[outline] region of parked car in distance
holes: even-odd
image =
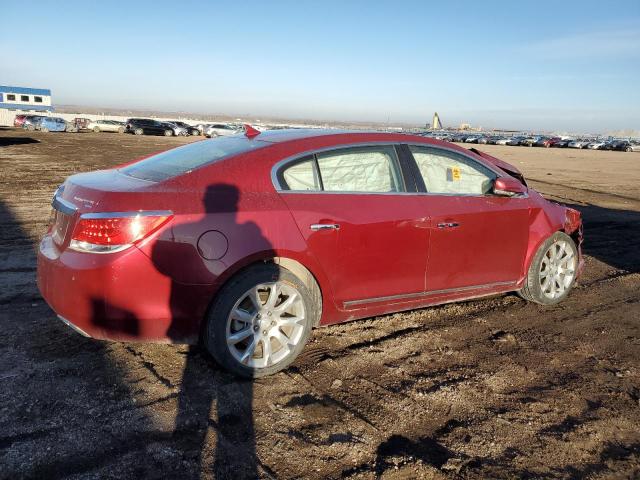
[[[172,121],[168,122],[171,123],[185,130],[187,135],[196,136],[197,136],[201,135],[201,131],[195,126],[190,125],[184,122],[178,121]]]
[[[569,143],[573,141],[573,139],[560,139],[552,144],[551,147],[558,148],[565,148],[567,147]]]
[[[584,139],[578,139],[572,141],[568,143],[567,147],[570,148],[584,149],[587,148],[587,147],[590,142],[590,140]]]
[[[125,127],[125,132],[137,135],[160,135],[171,136],[175,135],[175,131],[178,127],[177,126],[151,119],[132,118],[127,120]]]
[[[587,146],[588,149],[597,150],[602,150],[608,142],[607,140],[604,140],[600,139],[602,140],[597,140],[590,142]]]
[[[112,120],[99,119],[90,122],[87,126],[88,129],[93,131],[97,133],[101,132],[124,133],[125,131],[125,123]]]
[[[635,151],[639,151],[637,142],[633,142],[625,140],[618,140],[613,142],[609,146],[609,150],[630,152]]]
[[[79,117],[75,117],[70,123],[75,126],[78,131],[85,130],[89,130],[89,124],[91,123],[91,119],[87,118]]]
[[[17,128],[23,127],[24,123],[26,119],[29,115],[23,114],[19,114],[14,116],[14,127],[19,127]]]
[[[495,143],[497,145],[507,145],[507,144],[510,140],[510,138],[508,137],[502,137],[498,139],[497,139]]]
[[[640,151],[640,142],[636,141],[630,141],[625,150],[625,151],[630,152],[636,152]]]
[[[31,131],[38,130],[40,125],[41,120],[46,117],[39,115],[26,115],[22,120],[22,128]]]
[[[511,137],[505,144],[511,146],[519,146],[524,139],[525,141],[525,137],[519,136],[513,136],[515,137]]]
[[[219,136],[225,136],[234,135],[242,131],[242,126],[233,124],[224,124],[219,123],[215,124],[210,124],[204,131],[204,135],[209,138]]]
[[[312,327],[516,290],[528,301],[549,305],[565,300],[582,268],[580,212],[547,200],[530,187],[516,167],[485,153],[418,136],[392,133],[325,130],[282,130],[260,133],[248,127],[245,134],[191,143],[117,168],[73,175],[55,192],[53,222],[39,245],[37,278],[42,296],[66,324],[85,335],[100,339],[195,343],[200,339],[219,364],[239,375],[258,378],[286,368],[304,348]]]
[[[521,146],[524,146],[531,147],[538,141],[540,137],[528,136],[530,137],[525,137],[520,143]]]
[[[77,132],[77,128],[72,124],[59,117],[45,117],[38,123],[38,130],[45,132]]]

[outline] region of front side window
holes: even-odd
[[[26,102],[30,101],[29,100],[29,96],[27,95],[22,95],[21,97],[21,101]]]
[[[38,103],[42,103],[43,101],[42,97],[40,96],[34,96],[34,102]]]
[[[458,195],[482,195],[490,193],[495,179],[497,175],[487,168],[459,154],[435,148],[416,146],[409,146],[416,162],[428,193]]]
[[[318,165],[323,188],[325,191],[348,192],[373,192],[377,193],[398,192],[402,190],[396,154],[394,146],[374,146],[370,147],[356,147],[320,153],[316,155]]]
[[[10,101],[15,101],[16,99],[16,95],[14,94],[7,94],[7,100]]]

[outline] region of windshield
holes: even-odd
[[[195,169],[221,160],[228,157],[267,146],[270,144],[256,140],[249,140],[243,135],[239,135],[200,141],[158,154],[122,168],[120,172],[135,178],[159,182],[189,172]]]

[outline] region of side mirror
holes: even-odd
[[[509,177],[500,177],[495,180],[493,188],[493,192],[495,195],[506,196],[516,196],[523,195],[527,193],[527,188],[523,185],[517,180],[513,178]]]

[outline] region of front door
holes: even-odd
[[[289,207],[311,252],[322,266],[330,282],[338,308],[348,309],[361,307],[377,301],[387,301],[392,297],[424,293],[426,256],[429,235],[428,220],[422,211],[420,199],[416,194],[407,196],[394,145],[373,146],[345,148],[311,155],[284,170],[282,181],[287,185],[281,195]]]
[[[504,197],[492,195],[492,187],[497,174],[478,162],[459,153],[433,147],[411,146],[410,148],[425,186],[427,194],[422,196],[424,207],[431,221],[431,232],[426,274],[426,289],[430,292],[452,291],[474,287],[505,286],[516,282],[521,275],[528,242],[529,222],[529,198]]]

